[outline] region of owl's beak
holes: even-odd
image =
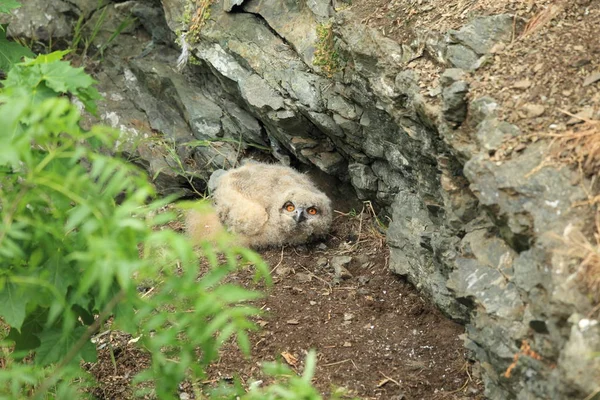
[[[302,208],[298,208],[297,207],[296,212],[293,217],[294,220],[298,223],[302,222],[302,221],[306,220],[306,217]]]

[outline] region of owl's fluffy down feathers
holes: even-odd
[[[214,182],[213,202],[219,221],[244,245],[255,248],[305,243],[311,239],[325,235],[329,230],[332,219],[331,203],[328,197],[315,186],[307,176],[285,166],[260,163],[250,163],[223,173]],[[203,217],[192,212],[187,217],[188,230],[193,238],[203,237],[203,223],[195,223]]]

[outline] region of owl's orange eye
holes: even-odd
[[[291,212],[293,212],[295,210],[295,206],[293,204],[289,203],[284,206],[286,210],[286,211]]]
[[[313,207],[307,209],[308,214],[312,215],[316,215],[317,213],[317,209]]]

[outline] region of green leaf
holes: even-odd
[[[64,259],[64,255],[60,252],[56,252],[51,255],[47,262],[44,264],[41,276],[44,280],[51,284],[53,284],[61,295],[66,295],[69,285],[77,283],[76,277],[72,270],[68,266],[68,261]]]
[[[0,316],[13,328],[20,330],[25,319],[26,313],[26,308],[29,298],[26,291],[21,287],[9,282],[0,290]]]
[[[25,320],[20,333],[16,328],[11,328],[10,333],[6,338],[15,342],[14,352],[28,351],[37,348],[41,343],[37,335],[41,330],[47,319],[47,310],[41,308],[34,312],[29,314]]]
[[[37,104],[49,98],[56,97],[57,93],[46,85],[44,81],[38,66],[30,68],[17,63],[15,66],[10,69],[5,80],[2,83],[6,89],[26,89],[27,93],[27,104]],[[25,118],[21,117],[21,123],[29,122]]]
[[[80,317],[84,324],[89,325],[91,325],[95,320],[93,315],[78,304],[74,304],[71,309]]]
[[[77,68],[73,68],[68,62],[62,61],[54,61],[52,62],[41,65],[41,72],[48,87],[59,93],[75,92],[80,88],[85,88],[90,86],[96,82],[92,77],[85,72],[83,67]]]
[[[21,64],[25,66],[38,65],[52,63],[60,60],[66,55],[70,53],[70,50],[64,50],[60,51],[55,51],[51,53],[47,54],[41,54],[34,58],[28,58]]]
[[[74,93],[80,100],[84,105],[86,110],[92,114],[96,116],[97,112],[96,100],[102,99],[102,97],[99,93],[95,87],[90,86],[90,87],[81,88]]]
[[[68,213],[69,217],[65,226],[65,231],[70,231],[75,228],[81,226],[79,225],[88,218],[92,211],[87,204],[80,204],[75,207]]]
[[[20,127],[20,120],[26,111],[29,103],[26,91],[20,90],[18,95],[5,98],[0,95],[0,102],[5,102],[0,108],[0,121],[2,121],[3,130],[0,135],[0,164],[4,165],[9,164],[16,167],[20,162],[19,155],[16,151],[12,143],[13,139]]]
[[[305,362],[305,368],[302,376],[302,380],[306,383],[309,384],[312,379],[313,378],[316,366],[316,353],[314,349],[311,349],[308,353]]]
[[[238,303],[244,301],[248,301],[257,299],[262,297],[262,294],[256,291],[248,290],[238,286],[230,284],[224,284],[219,286],[213,291],[213,295],[217,297],[220,302],[227,304]]]
[[[25,87],[31,90],[30,96],[34,102],[39,102],[49,97],[64,93],[70,93],[78,97],[89,112],[96,114],[96,106],[95,101],[101,98],[97,90],[92,85],[97,82],[81,68],[73,68],[68,61],[60,61],[70,50],[65,51],[57,51],[44,55],[40,55],[35,58],[26,58],[24,62],[17,64],[9,70],[6,79],[3,83],[6,88],[15,87]],[[3,47],[0,46],[0,52]]]
[[[237,342],[239,347],[243,354],[249,356],[251,352],[251,344],[248,335],[245,331],[239,331],[237,334]]]
[[[8,14],[12,9],[15,9],[21,7],[20,3],[14,0],[0,0],[0,13]]]
[[[131,288],[131,291],[125,293],[125,297],[115,305],[112,311],[115,325],[130,332],[137,330],[134,324],[135,318],[135,311],[134,306],[137,295],[136,288]],[[111,299],[120,294],[121,289],[115,282],[110,290],[108,299]]]
[[[13,41],[9,41],[6,37],[6,29],[7,25],[2,25],[0,32],[0,70],[6,71],[10,70],[13,65],[21,61],[22,57],[33,57],[34,55],[29,49]],[[0,14],[5,6],[0,0]]]
[[[35,361],[36,365],[47,365],[59,362],[73,347],[86,332],[87,328],[82,326],[78,326],[70,332],[65,334],[61,329],[55,328],[50,328],[39,334],[39,338],[41,343],[36,353]],[[78,352],[79,358],[83,358],[84,361],[93,362],[96,358],[96,349],[92,342],[88,339]],[[73,357],[73,362],[77,363],[79,361],[77,357]]]
[[[81,358],[82,359],[86,362],[96,362],[97,360],[97,351],[96,346],[90,341],[92,340],[88,340],[84,345],[79,353]]]

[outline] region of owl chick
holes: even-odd
[[[328,197],[313,184],[308,177],[288,167],[261,163],[248,163],[240,167],[223,173],[212,179],[211,185],[214,189],[213,194],[213,201],[219,220],[228,230],[236,235],[241,244],[254,248],[304,243],[313,238],[325,235],[329,230],[332,220],[331,202]],[[203,224],[193,224],[193,215],[188,217],[188,230],[201,228]],[[199,237],[203,235],[190,231],[191,237]]]

